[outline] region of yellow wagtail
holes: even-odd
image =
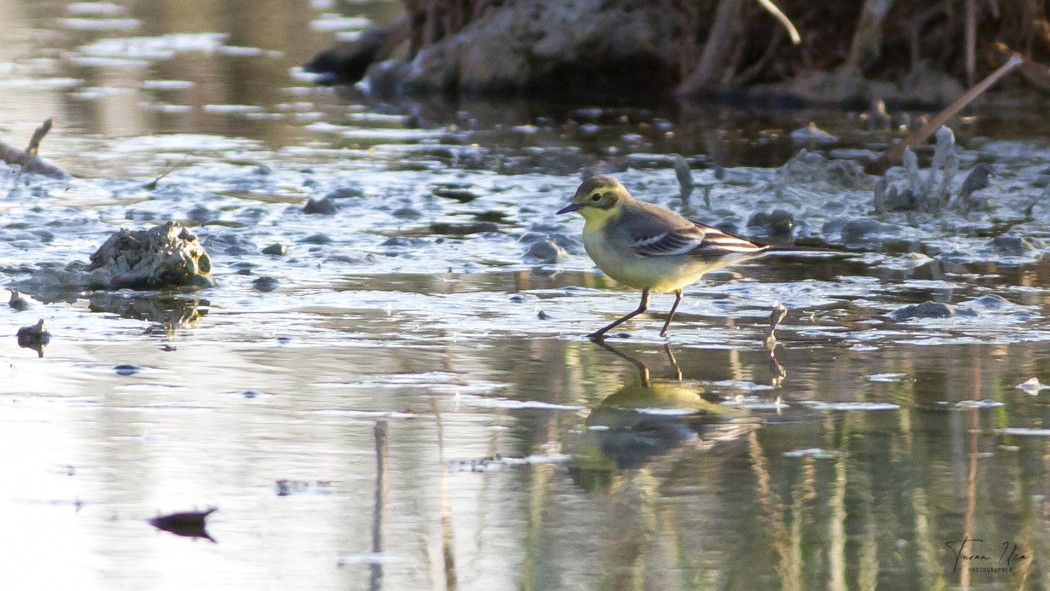
[[[664,336],[682,297],[682,288],[696,282],[707,272],[765,254],[771,248],[688,219],[660,206],[636,200],[619,181],[608,176],[594,176],[583,182],[576,192],[571,204],[559,210],[558,214],[577,211],[584,217],[583,240],[587,253],[602,271],[619,283],[642,290],[641,302],[638,308],[587,337],[599,341],[611,329],[647,310],[651,292],[675,292],[675,301],[659,335]]]

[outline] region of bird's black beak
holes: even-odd
[[[581,204],[573,203],[556,212],[556,214],[561,214],[568,213],[580,210],[584,206]]]

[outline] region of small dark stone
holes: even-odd
[[[263,292],[270,292],[276,290],[279,286],[278,280],[272,277],[266,276],[262,276],[255,279],[252,283],[254,289]]]
[[[336,189],[328,193],[324,198],[331,200],[336,199],[359,198],[364,196],[364,193],[362,189],[355,187],[344,187],[342,188]]]
[[[454,236],[464,236],[478,233],[499,232],[500,228],[497,224],[489,222],[471,222],[467,223],[432,223],[429,227],[429,233]]]
[[[402,219],[415,219],[420,217],[424,214],[417,209],[410,207],[402,207],[391,212],[392,216]]]
[[[954,307],[948,304],[927,301],[916,305],[909,305],[894,311],[888,314],[891,319],[898,322],[914,319],[937,318],[949,318],[957,315],[956,311]]]
[[[411,238],[400,236],[393,236],[382,242],[380,246],[408,247],[412,247],[422,244],[426,242],[417,238]]]
[[[841,240],[845,243],[854,243],[861,242],[875,238],[878,234],[882,232],[882,226],[878,221],[867,219],[854,219],[847,222],[841,227],[840,232]]]
[[[1010,302],[1001,296],[996,294],[987,294],[972,301],[971,304],[974,305],[989,309],[999,309],[1006,305],[1010,305]]]
[[[1039,251],[1046,250],[1048,247],[1046,243],[1036,238],[1032,238],[1006,235],[1002,235],[994,238],[986,244],[986,247],[996,253],[1014,256],[1023,256],[1032,254]]]
[[[301,243],[322,245],[331,243],[333,240],[325,234],[321,233],[316,233],[305,238],[301,240]]]
[[[303,210],[307,214],[329,215],[333,215],[337,212],[338,208],[330,197],[326,197],[319,200],[309,199]]]
[[[262,249],[262,254],[281,256],[285,256],[288,251],[288,246],[280,243],[274,243]]]
[[[526,257],[537,259],[545,263],[554,263],[569,256],[567,251],[559,246],[551,239],[542,241],[531,244],[527,249],[525,253]]]
[[[537,314],[537,318],[541,320],[547,320],[551,319],[551,316],[547,314],[543,311],[542,310]]]
[[[769,236],[790,236],[794,230],[795,222],[793,214],[785,210],[778,209],[768,213],[764,212],[758,212],[751,216],[746,225],[749,227],[759,227],[764,228]]]
[[[446,187],[438,187],[432,190],[433,195],[438,197],[450,199],[463,203],[468,203],[478,198],[479,196],[465,189]]]

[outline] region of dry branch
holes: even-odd
[[[48,118],[40,127],[35,130],[26,149],[26,153],[34,156],[38,154],[40,143],[49,131],[51,130],[53,122],[53,118]]]
[[[900,142],[889,149],[877,160],[867,166],[867,172],[871,174],[880,174],[893,164],[899,162],[906,149],[920,144],[926,140],[949,120],[992,86],[1000,79],[1022,63],[1021,55],[1014,54],[1006,63],[949,105],[949,106],[930,119],[927,123]]]
[[[68,178],[69,175],[60,169],[45,162],[37,156],[13,147],[0,141],[0,161],[21,167],[23,171],[59,179]]]

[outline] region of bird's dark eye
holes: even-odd
[[[594,194],[591,196],[591,200],[595,202],[599,201],[601,197],[601,195],[599,194]]]

